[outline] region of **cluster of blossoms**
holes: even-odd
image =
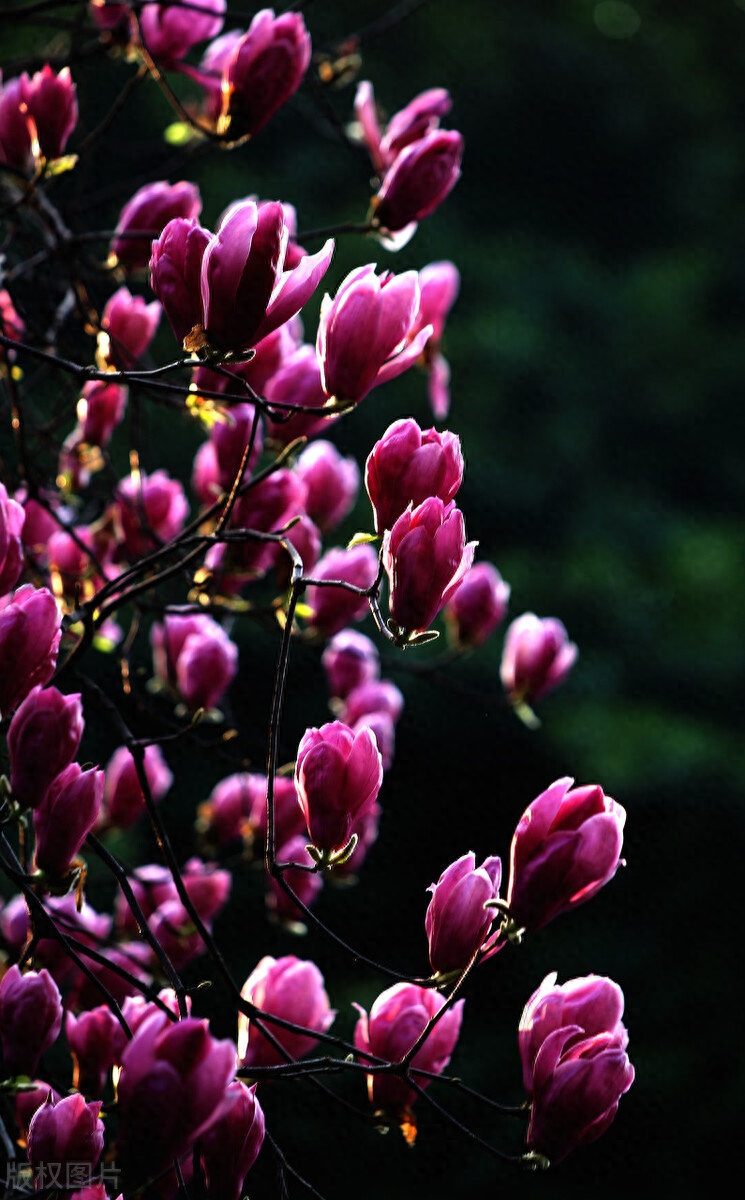
[[[122,207],[100,272],[109,286],[99,312],[85,312],[95,367],[79,369],[74,424],[57,444],[54,485],[29,468],[20,418],[18,487],[0,486],[0,710],[9,766],[0,783],[1,823],[18,829],[17,853],[3,832],[0,863],[17,890],[1,905],[0,1068],[14,1102],[15,1139],[30,1168],[89,1166],[72,1200],[107,1200],[111,1191],[97,1169],[115,1158],[126,1194],[169,1200],[196,1173],[209,1200],[237,1200],[265,1139],[265,1117],[257,1094],[321,1044],[365,1083],[373,1113],[415,1137],[413,1106],[455,1054],[466,1007],[458,992],[474,968],[596,895],[620,867],[625,811],[599,787],[559,778],[529,804],[513,832],[504,897],[501,857],[465,851],[443,869],[422,917],[431,975],[401,978],[359,1012],[351,1041],[330,1032],[337,1016],[315,961],[264,955],[235,993],[235,1039],[218,1039],[192,1010],[181,973],[208,954],[222,972],[213,926],[231,904],[233,874],[251,859],[263,869],[268,914],[294,933],[312,923],[324,881],[355,881],[377,838],[405,700],[375,642],[353,626],[369,614],[390,654],[449,633],[448,659],[483,646],[506,618],[511,588],[491,562],[477,561],[458,502],[465,464],[459,435],[400,418],[384,431],[361,468],[324,436],[374,390],[416,364],[427,370],[429,403],[438,423],[449,415],[449,370],[439,346],[461,281],[455,264],[443,260],[397,274],[371,263],[354,268],[322,302],[315,341],[306,343],[302,313],[332,266],[333,240],[313,254],[300,245],[293,205],[251,196],[233,201],[210,229],[200,223],[203,202],[196,183],[158,179],[140,187]],[[301,85],[311,63],[311,39],[301,14],[260,10],[246,30],[224,30],[226,0],[133,4],[92,0],[89,11],[103,48],[160,79],[178,72],[200,90],[189,116],[194,134],[228,147],[258,133]],[[594,975],[558,986],[550,975],[529,1000],[519,1025],[518,1046],[529,1109],[528,1162],[554,1162],[604,1132],[632,1081],[620,988]],[[245,613],[283,631],[266,772],[237,770],[218,780],[195,814],[199,853],[178,864],[158,808],[173,786],[178,740],[229,715],[239,663],[237,620]],[[464,139],[439,125],[452,103],[441,87],[420,94],[382,126],[369,81],[357,86],[353,132],[366,146],[377,181],[366,228],[390,251],[402,246],[447,197],[459,178]],[[45,67],[0,88],[0,169],[18,210],[34,195],[38,222],[53,208],[44,187],[54,178],[80,115],[70,70]],[[132,450],[124,477],[113,469],[132,390],[148,389],[151,349],[163,312],[176,340],[182,382],[169,393],[204,432],[187,483]],[[80,764],[85,728],[101,706],[98,687],[83,676],[82,692],[61,690],[87,648],[121,647],[122,698],[133,696],[130,655],[143,646],[145,625],[153,669],[134,700],[170,732],[135,738],[119,713],[116,743],[105,767]],[[566,678],[578,654],[560,621],[527,612],[508,625],[500,676],[508,705],[532,724],[532,706]],[[276,750],[291,640],[317,650],[330,707],[294,741],[293,763],[280,771]],[[5,285],[0,291],[0,377],[14,381],[15,360],[35,346],[24,306]],[[117,839],[148,816],[164,859],[127,868],[116,858]],[[99,856],[118,881],[113,913],[97,912],[87,900],[87,861]],[[347,541],[338,534],[365,483],[373,531]],[[57,213],[46,237],[72,236]],[[187,57],[205,42],[198,65]],[[116,620],[130,612],[128,635]]]

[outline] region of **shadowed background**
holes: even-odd
[[[727,1016],[740,974],[739,876],[743,843],[744,544],[742,463],[745,300],[745,3],[568,0],[432,0],[377,36],[364,35],[386,10],[381,0],[357,0],[352,22],[362,32],[360,78],[370,79],[388,116],[431,85],[449,88],[454,108],[443,124],[465,135],[463,178],[445,203],[396,257],[356,235],[342,236],[325,286],[332,292],[351,267],[370,260],[397,272],[448,257],[461,269],[462,292],[446,327],[444,350],[453,370],[450,428],[461,435],[467,467],[459,500],[472,538],[512,585],[511,618],[526,610],[562,618],[581,655],[570,681],[540,705],[541,729],[530,733],[506,710],[499,688],[500,634],[470,659],[427,675],[413,670],[438,652],[384,653],[384,672],[406,692],[394,766],[384,783],[382,831],[354,890],[324,889],[317,913],[363,952],[400,969],[426,973],[425,888],[466,850],[508,857],[511,833],[526,804],[560,774],[599,784],[627,808],[626,867],[594,901],[479,968],[469,988],[454,1072],[503,1103],[522,1100],[515,1031],[523,1003],[546,975],[609,974],[623,986],[636,1081],[608,1134],[548,1174],[532,1178],[495,1162],[418,1102],[421,1129],[416,1150],[359,1125],[304,1084],[265,1092],[270,1126],[293,1164],[328,1197],[445,1196],[488,1185],[550,1200],[600,1192],[614,1200],[641,1186],[678,1190],[736,1143],[744,1071]],[[231,156],[210,155],[183,170],[200,184],[209,227],[230,201],[250,193],[295,203],[301,231],[366,217],[368,162],[335,137],[327,112],[307,86],[255,140]],[[301,941],[263,922],[260,877],[246,871],[217,933],[242,978],[265,952],[314,958],[326,974],[339,1032],[352,1035],[354,999],[368,1006],[386,981],[350,964],[314,931]],[[68,183],[70,204],[94,197],[92,222],[109,225],[130,193],[173,159],[161,138],[168,107],[152,86],[138,91],[105,145]],[[231,700],[243,751],[260,770],[276,638],[239,625],[242,673]],[[406,414],[429,426],[424,376],[412,372],[370,396],[330,436],[361,462],[391,421]],[[300,645],[293,654],[281,757],[291,760],[304,727],[328,720],[318,650]],[[172,764],[186,782],[163,805],[185,855],[196,805],[220,777],[220,765],[185,747]],[[141,416],[150,463],[182,475],[199,435],[157,408]],[[520,1150],[519,1126],[433,1086],[432,1095],[509,1153]],[[304,6],[315,49],[330,50],[352,32],[351,5],[319,1]],[[92,64],[78,93],[90,129],[124,81],[123,66]],[[327,93],[324,102],[342,123],[352,116],[354,84]],[[232,1032],[230,1011],[217,988],[195,1006]],[[264,1154],[251,1196],[274,1195],[273,1166]],[[365,497],[339,537],[371,525]],[[170,330],[163,328],[155,348],[156,362],[174,356]],[[104,757],[113,747],[88,731],[88,754]],[[347,1080],[331,1086],[360,1103],[362,1088]],[[38,30],[20,36],[18,53],[41,44]],[[234,25],[247,25],[242,5],[229,3]],[[305,337],[312,338],[317,304],[310,306]],[[115,665],[105,662],[100,674],[114,686]]]

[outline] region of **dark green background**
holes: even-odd
[[[462,1140],[421,1103],[419,1146],[410,1152],[394,1131],[382,1140],[304,1085],[265,1093],[271,1127],[289,1158],[327,1197],[452,1196],[483,1187],[548,1198],[681,1192],[737,1154],[743,1075],[739,1030],[740,874],[743,852],[743,418],[745,367],[745,5],[725,0],[636,0],[633,6],[578,0],[432,0],[378,37],[363,34],[386,10],[382,0],[304,6],[316,49],[329,49],[354,30],[363,30],[361,78],[373,79],[380,104],[391,114],[426,86],[447,86],[454,102],[446,124],[465,134],[464,176],[449,198],[397,257],[353,234],[341,239],[325,285],[332,292],[349,268],[369,260],[398,271],[448,257],[461,269],[463,291],[446,328],[445,351],[453,369],[450,427],[461,435],[468,469],[459,501],[482,558],[493,560],[512,586],[511,616],[526,610],[562,618],[581,652],[571,680],[540,706],[543,728],[530,734],[504,709],[499,687],[500,635],[471,659],[427,678],[410,673],[429,653],[387,654],[385,672],[406,691],[396,762],[384,784],[382,831],[355,890],[323,894],[318,914],[363,951],[403,970],[426,971],[425,887],[465,850],[508,857],[510,834],[525,805],[559,774],[599,783],[627,809],[626,867],[596,900],[479,969],[469,987],[462,1037],[451,1068],[472,1085],[509,1104],[521,1099],[515,1031],[523,1003],[545,975],[609,974],[623,986],[636,1080],[608,1134],[543,1177],[523,1177]],[[249,193],[295,202],[301,229],[364,219],[369,192],[367,160],[339,142],[312,89],[305,88],[253,142],[229,157],[211,153],[182,171],[201,186],[210,227],[228,202]],[[140,90],[97,153],[66,186],[69,205],[98,202],[88,220],[104,227],[145,178],[179,177],[159,136],[169,111],[152,87]],[[236,904],[218,927],[240,977],[266,952],[315,958],[326,974],[340,1032],[352,1034],[354,999],[368,1005],[386,981],[349,965],[314,932],[300,943],[263,923],[258,875],[236,881]],[[242,672],[232,698],[241,751],[260,764],[276,640],[249,625],[240,637]],[[334,433],[336,443],[362,460],[391,420],[407,414],[429,425],[423,376],[415,371],[370,396]],[[296,649],[281,753],[290,760],[304,727],[327,719],[317,650]],[[225,771],[211,755],[183,749],[181,783],[165,804],[186,852],[193,808]],[[146,464],[181,472],[198,438],[192,428],[176,433],[173,415],[145,408]],[[86,126],[91,128],[133,68],[91,61],[77,82]],[[433,1089],[465,1121],[510,1152],[518,1151],[517,1127]],[[340,121],[350,119],[354,86],[325,96]],[[251,1197],[277,1194],[266,1153]],[[229,1008],[216,996],[200,1005],[231,1033]],[[170,331],[162,330],[155,349],[158,362],[174,354]],[[342,533],[370,525],[364,500]],[[90,755],[109,753],[111,746],[90,729]],[[317,304],[310,304],[305,335],[312,338]],[[348,1099],[362,1099],[349,1081],[339,1088]]]

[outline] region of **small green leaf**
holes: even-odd
[[[408,643],[409,646],[422,645],[433,641],[440,637],[439,631],[433,630],[429,630],[412,634],[409,638]]]
[[[165,128],[163,136],[166,142],[171,145],[176,146],[182,146],[188,144],[192,139],[194,135],[192,127],[186,122],[180,121],[176,121]]]
[[[46,176],[56,176],[66,172],[74,168],[78,160],[78,156],[74,154],[59,157],[46,163],[45,172]]]
[[[359,545],[375,543],[379,540],[377,535],[360,531],[358,531],[348,543],[346,549],[350,550]]]

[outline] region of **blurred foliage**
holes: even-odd
[[[387,658],[385,670],[407,691],[395,766],[386,781],[381,835],[356,889],[321,897],[318,913],[364,952],[397,966],[427,969],[422,923],[426,885],[466,849],[507,855],[511,831],[525,804],[560,773],[599,782],[628,809],[627,867],[596,901],[480,969],[469,994],[455,1071],[502,1102],[520,1102],[520,1075],[513,1035],[521,1007],[544,975],[610,974],[624,986],[637,1080],[609,1134],[546,1176],[517,1179],[420,1106],[421,1134],[414,1153],[398,1138],[356,1128],[307,1085],[267,1096],[267,1108],[291,1161],[329,1197],[446,1196],[488,1184],[551,1200],[585,1193],[625,1198],[633,1186],[682,1191],[706,1164],[725,1160],[737,1138],[736,1112],[745,1077],[726,1018],[737,981],[739,874],[743,843],[745,640],[744,410],[745,354],[745,4],[727,0],[530,0],[432,0],[377,34],[385,0],[318,0],[303,6],[316,49],[330,51],[361,30],[362,71],[389,115],[427,86],[447,86],[454,100],[447,124],[466,135],[463,180],[397,257],[353,234],[341,238],[327,284],[331,291],[353,265],[372,260],[397,271],[450,257],[462,272],[462,290],[447,326],[444,349],[453,370],[450,427],[461,435],[468,470],[460,501],[481,557],[494,561],[512,586],[511,611],[560,616],[581,652],[573,678],[540,707],[543,728],[530,735],[505,711],[498,685],[500,638],[467,661],[427,677],[410,671],[431,652]],[[301,230],[365,218],[370,166],[333,132],[351,118],[354,85],[322,94],[308,86],[248,146],[221,158],[166,147],[161,132],[171,118],[165,99],[150,85],[140,87],[94,158],[57,185],[77,216],[110,228],[124,200],[145,180],[187,173],[200,184],[208,226],[230,201],[250,193],[295,203]],[[237,881],[241,925],[218,928],[248,969],[262,953],[299,953],[339,976],[344,960],[312,932],[300,946],[253,915],[261,887],[250,877]],[[332,435],[361,461],[392,419],[408,414],[429,425],[424,377],[414,372],[369,397]],[[250,634],[242,648],[243,673],[231,713],[252,758],[261,758],[275,642]],[[304,726],[327,719],[316,650],[297,647],[282,750],[289,760]],[[171,412],[141,412],[154,464],[176,471],[197,443],[197,430],[174,431]],[[100,119],[125,79],[123,65],[102,61],[88,65],[79,94],[87,131]],[[352,1033],[352,999],[369,1004],[381,984],[349,975],[332,997],[341,1031]],[[520,1147],[487,1112],[432,1090],[484,1136]],[[181,766],[206,795],[215,780],[216,762],[183,748]],[[178,820],[185,853],[196,800],[171,796],[164,811]],[[42,25],[11,33],[13,54],[42,53]],[[344,531],[370,525],[364,498]],[[158,362],[174,353],[165,327],[154,350]],[[244,4],[230,3],[235,24],[245,25]],[[271,1164],[257,1176],[271,1195]]]

